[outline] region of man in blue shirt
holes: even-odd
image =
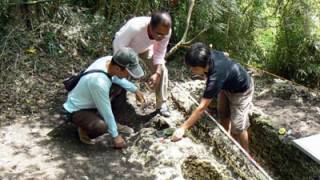
[[[248,114],[252,105],[252,100],[254,89],[253,80],[243,67],[226,56],[223,52],[217,51],[211,51],[207,46],[202,43],[194,43],[185,55],[185,62],[191,69],[193,73],[201,75],[206,75],[207,79],[206,88],[202,97],[200,104],[192,114],[174,134],[172,138],[173,141],[177,141],[181,139],[186,129],[190,128],[200,117],[208,107],[212,101],[212,99],[218,98],[218,117],[220,122],[227,132],[231,134],[241,145],[248,153],[249,147],[247,128],[250,126]]]
[[[94,143],[93,139],[107,132],[109,132],[114,139],[115,148],[123,148],[125,145],[124,139],[118,134],[118,130],[114,115],[111,108],[111,102],[110,91],[112,84],[117,84],[128,91],[136,94],[136,97],[139,102],[144,103],[144,98],[142,94],[135,85],[126,79],[130,76],[137,79],[142,77],[144,73],[139,63],[139,56],[130,48],[122,48],[116,52],[114,56],[108,56],[100,58],[88,67],[86,71],[95,69],[96,70],[102,70],[110,75],[108,76],[103,73],[91,73],[82,77],[73,90],[69,92],[67,100],[63,106],[68,112],[72,114],[71,119],[78,127],[79,136],[81,141],[85,143],[92,144]]]

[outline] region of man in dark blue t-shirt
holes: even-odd
[[[247,128],[250,126],[249,121],[248,114],[252,105],[252,100],[254,89],[253,80],[242,66],[232,60],[219,51],[211,51],[207,46],[202,43],[195,43],[187,53],[185,57],[185,62],[191,69],[193,73],[201,75],[205,74],[207,78],[206,88],[202,98],[200,104],[184,124],[180,128],[176,130],[172,138],[173,141],[177,141],[181,139],[186,129],[190,128],[200,117],[210,104],[214,98],[218,98],[218,116],[220,122],[227,132],[229,132],[241,145],[244,149],[248,151],[248,137]]]

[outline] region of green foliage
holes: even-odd
[[[52,55],[56,55],[59,51],[60,50],[59,46],[59,42],[57,40],[56,34],[52,32],[45,32],[43,38],[44,36],[44,40],[45,48],[51,56]]]
[[[8,14],[9,0],[1,0],[0,3],[0,39],[3,35],[1,34],[4,32],[4,28],[5,26],[8,22],[9,21]]]
[[[313,86],[320,86],[320,50],[317,45],[320,41],[319,34],[313,32],[315,28],[314,23],[312,18],[314,11],[309,1],[285,1],[280,8],[281,13],[279,26],[274,49],[274,53],[268,64],[269,69],[287,78],[296,80],[296,81]]]
[[[320,0],[231,0],[227,1],[221,0],[196,0],[191,19],[189,31],[187,37],[187,41],[196,37],[193,42],[200,41],[210,44],[216,49],[228,52],[231,57],[245,63],[270,70],[280,75],[308,85],[320,86],[320,54]],[[111,41],[115,33],[126,21],[135,16],[148,15],[157,10],[165,10],[171,13],[173,21],[173,29],[169,48],[175,45],[182,37],[186,27],[186,21],[190,0],[178,0],[176,4],[174,0],[129,0],[125,1],[113,0],[56,0],[43,3],[38,6],[33,6],[33,10],[36,10],[38,14],[34,13],[31,19],[37,33],[34,37],[39,38],[34,44],[51,56],[60,56],[67,54],[71,57],[75,54],[93,57],[98,57],[112,51]],[[9,3],[21,1],[1,0],[0,5],[0,39],[4,42],[1,46],[4,50],[8,49],[9,41],[5,40],[11,29],[5,27],[12,22],[12,27],[16,22],[12,19],[20,19],[14,16],[19,8],[12,8]],[[173,59],[182,57],[186,49],[182,48],[177,51]],[[19,23],[23,24],[23,16]]]
[[[217,0],[203,0],[197,2],[193,13],[189,36],[191,38],[197,35],[202,29],[208,29],[208,31],[196,40],[208,43],[212,43],[214,48],[229,52],[231,56],[246,63],[260,61],[261,49],[255,43],[255,29],[263,24],[263,20],[260,15],[266,5],[266,0],[233,0],[229,1]],[[182,23],[182,30],[184,26]]]

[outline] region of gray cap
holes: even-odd
[[[139,63],[140,58],[139,57],[137,53],[132,49],[127,47],[122,47],[124,48],[121,48],[114,54],[113,59],[115,62],[117,64],[123,67],[125,67],[128,72],[132,77],[137,79],[142,77],[143,75],[144,77],[144,72],[141,67]]]

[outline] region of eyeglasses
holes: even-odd
[[[156,37],[159,38],[163,38],[167,35],[162,34],[158,32],[155,32]]]

